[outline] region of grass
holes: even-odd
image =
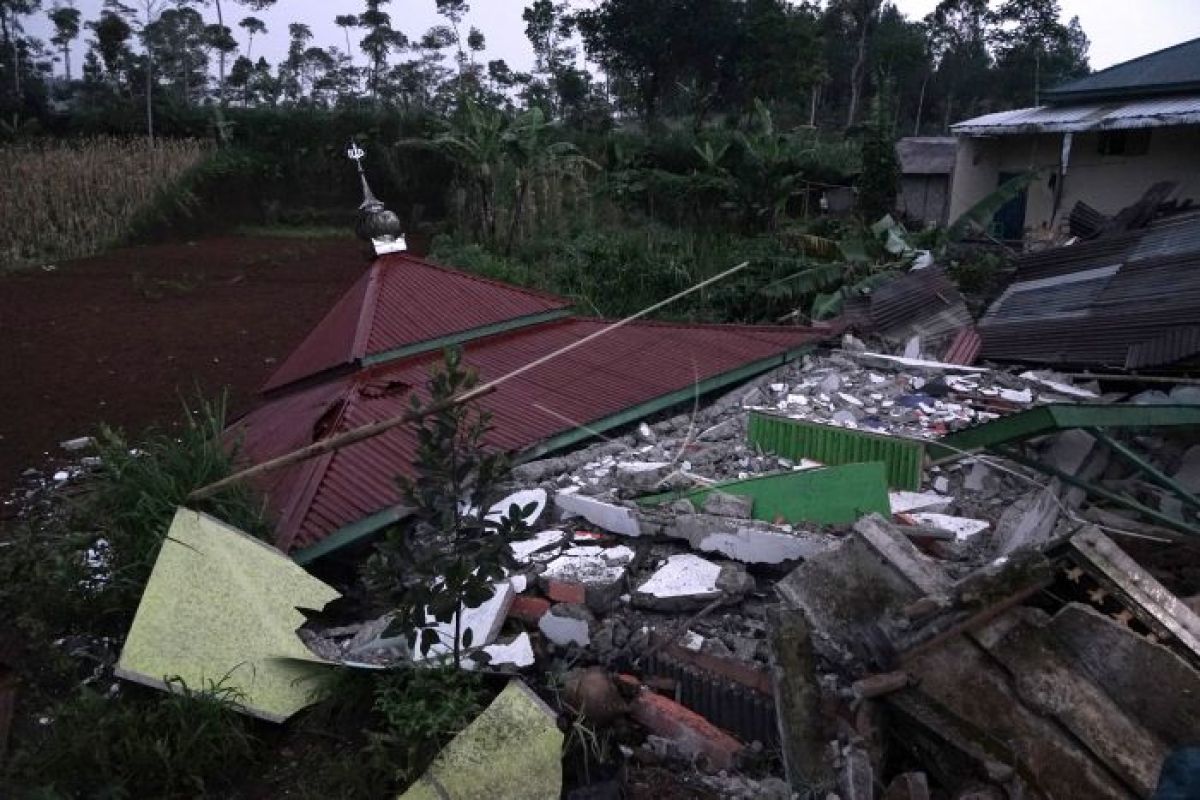
[[[140,211],[181,176],[203,160],[208,146],[196,140],[161,140],[152,146],[147,140],[99,137],[75,141],[45,142],[0,146],[0,266],[10,269],[19,265],[42,264],[94,254],[124,237]]]

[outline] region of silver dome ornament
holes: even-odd
[[[355,228],[356,235],[361,239],[371,242],[376,255],[405,251],[407,247],[400,218],[375,197],[369,186],[361,161],[367,153],[353,141],[347,151],[347,156],[357,164],[364,198],[359,207]]]

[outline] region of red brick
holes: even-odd
[[[656,735],[669,739],[683,751],[693,757],[704,756],[714,769],[724,770],[733,768],[736,756],[742,749],[742,744],[735,738],[718,728],[700,715],[673,701],[642,686],[629,706],[634,720]],[[628,684],[636,679],[623,675],[618,678],[623,683]]]
[[[546,593],[552,600],[565,603],[586,604],[586,588],[583,584],[566,582],[554,580],[549,580],[546,584]]]
[[[514,599],[507,615],[530,625],[536,625],[541,618],[551,607],[550,601],[540,597],[518,595]]]

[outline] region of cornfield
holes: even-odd
[[[203,158],[208,147],[198,140],[160,140],[152,146],[147,140],[101,137],[69,142],[38,143],[0,146],[0,268],[90,255],[123,238],[136,215]]]

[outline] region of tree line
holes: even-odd
[[[792,124],[853,129],[865,120],[870,99],[886,89],[897,129],[905,133],[938,133],[957,120],[996,109],[1035,105],[1044,88],[1088,72],[1088,41],[1076,18],[1063,24],[1059,0],[942,0],[925,19],[910,19],[887,0],[605,0],[576,7],[563,0],[532,0],[521,12],[535,61],[530,71],[513,70],[503,59],[488,59],[485,32],[466,24],[469,0],[434,0],[442,22],[423,32],[400,30],[389,13],[390,0],[366,0],[360,13],[335,16],[342,40],[319,44],[307,22],[294,21],[283,31],[270,29],[258,14],[276,3],[272,0],[108,0],[96,18],[85,20],[74,6],[35,0],[0,0],[0,117],[8,130],[26,120],[85,108],[140,109],[153,136],[155,109],[174,106],[317,107],[375,106],[444,116],[466,99],[507,110],[537,107],[549,118],[585,128],[609,126],[614,120],[637,120],[651,127],[669,122],[701,128],[720,119],[734,125],[748,121],[760,99]],[[287,36],[287,54],[274,64],[255,51],[267,36]],[[46,14],[54,32],[46,42],[27,34],[26,25],[37,14]]]

